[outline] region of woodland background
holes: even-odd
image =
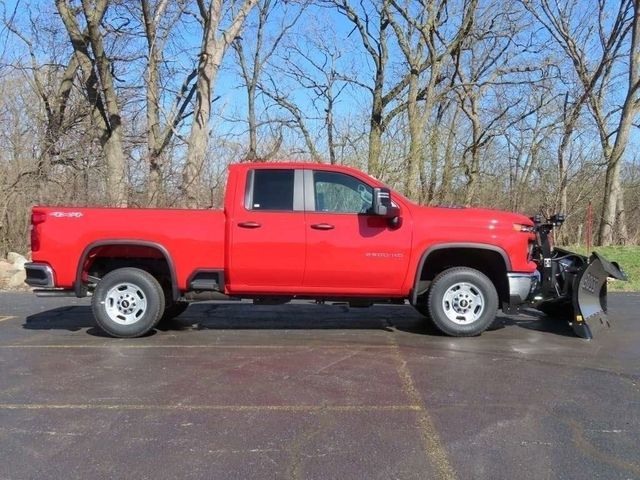
[[[246,161],[305,160],[350,165],[369,172],[420,203],[480,205],[535,214],[565,212],[568,218],[560,233],[562,243],[585,243],[588,203],[593,209],[593,240],[597,245],[638,244],[640,236],[640,0],[98,0],[4,1],[0,5],[0,254],[28,249],[29,208],[35,204],[194,207],[220,207],[228,163]]]

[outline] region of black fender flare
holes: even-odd
[[[164,246],[156,242],[130,239],[111,239],[107,240],[101,240],[92,242],[85,247],[79,259],[76,271],[76,277],[74,285],[74,290],[77,297],[86,297],[86,289],[83,284],[82,277],[83,267],[90,252],[96,248],[108,246],[139,246],[152,248],[158,250],[164,257],[168,265],[171,278],[172,296],[174,301],[180,297],[180,292],[178,286],[176,273],[174,263],[170,254]]]
[[[428,257],[432,253],[439,250],[448,249],[475,249],[492,251],[500,254],[504,261],[507,272],[511,271],[511,262],[505,250],[498,246],[489,244],[465,242],[456,242],[452,243],[440,243],[432,245],[425,249],[421,256],[417,266],[412,289],[411,289],[409,298],[411,305],[417,305],[418,290],[418,286],[420,279],[421,273]]]

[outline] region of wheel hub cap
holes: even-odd
[[[470,324],[478,320],[484,311],[485,303],[482,293],[478,287],[468,282],[460,282],[453,285],[447,289],[443,297],[442,304],[443,309],[448,319],[457,324],[464,325]]]
[[[119,324],[128,325],[135,323],[143,316],[147,308],[147,299],[142,290],[136,285],[129,283],[120,283],[110,289],[107,293],[105,303],[105,310],[110,319]]]

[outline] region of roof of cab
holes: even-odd
[[[290,161],[284,162],[275,161],[277,162],[247,162],[231,164],[230,163],[229,168],[244,170],[251,169],[283,169],[287,168],[302,169],[318,169],[341,172],[347,172],[361,176],[363,175],[379,182],[379,181],[365,172],[349,166],[311,162]]]

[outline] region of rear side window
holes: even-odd
[[[248,188],[252,188],[252,193],[248,208],[252,210],[263,210],[292,211],[294,203],[294,169],[258,169],[248,174],[253,174],[253,182],[249,176],[249,183]]]

